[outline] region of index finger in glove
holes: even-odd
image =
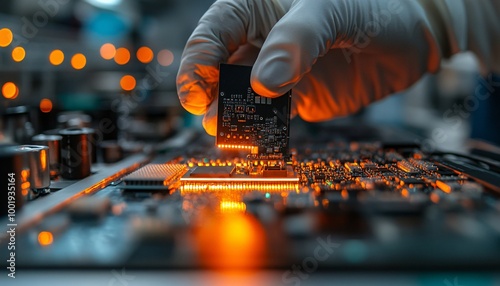
[[[187,43],[183,54],[177,80],[178,95],[181,103],[185,109],[194,114],[200,115],[206,113],[208,107],[212,102],[216,91],[219,72],[218,67],[220,62],[226,62],[229,58],[241,45],[249,43],[258,47],[262,45],[263,40],[271,28],[285,12],[277,1],[219,0],[212,5],[202,18]]]

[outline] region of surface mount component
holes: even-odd
[[[135,190],[165,190],[170,188],[170,184],[176,181],[179,177],[183,175],[187,169],[184,164],[149,164],[128,175],[123,180],[124,184],[122,189]]]
[[[269,173],[264,167],[236,166],[200,166],[194,168],[189,171],[180,179],[181,183],[181,190],[185,192],[194,191],[224,191],[228,190],[235,191],[249,191],[253,190],[276,191],[286,191],[295,190],[298,186],[299,178],[290,165],[281,172],[275,174]]]
[[[250,84],[251,66],[220,64],[220,70],[218,104],[216,145],[223,149],[246,149],[255,155],[266,156],[283,156],[288,154],[289,144],[290,110],[291,102],[291,90],[278,98],[269,98],[261,96],[252,89]]]

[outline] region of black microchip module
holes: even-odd
[[[255,93],[250,84],[252,66],[245,66],[222,64],[220,66],[216,143],[219,148],[236,149],[249,149],[261,156],[288,155],[290,120],[291,91],[277,98],[267,98]]]

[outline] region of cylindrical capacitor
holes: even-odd
[[[84,133],[86,133],[89,141],[89,152],[91,159],[91,163],[93,164],[97,163],[97,152],[96,135],[95,131],[93,128],[89,128],[85,127],[83,128],[81,128]]]
[[[99,145],[100,147],[101,152],[102,150],[102,159],[104,163],[113,163],[117,162],[123,158],[123,151],[120,145],[115,141],[104,141]]]
[[[40,134],[33,137],[32,140],[33,144],[48,146],[49,148],[49,152],[50,174],[53,178],[58,176],[59,174],[60,163],[61,161],[60,145],[62,138],[60,135],[50,135]]]
[[[0,181],[0,216],[11,214],[15,215],[15,212],[20,210],[24,203],[24,202],[28,197],[30,185],[29,178],[29,168],[24,163],[24,156],[25,151],[20,149],[19,146],[0,146],[0,177],[2,178]]]
[[[90,151],[88,135],[82,128],[68,128],[60,131],[60,135],[62,136],[61,145],[61,176],[66,179],[75,180],[84,178],[90,175],[91,171],[91,160],[89,151]]]
[[[4,131],[6,137],[19,144],[27,144],[30,142],[30,138],[34,135],[34,131],[30,119],[29,108],[25,106],[8,107],[5,113],[5,127]]]
[[[45,146],[37,145],[23,145],[18,148],[25,152],[25,160],[30,169],[30,181],[31,189],[42,192],[49,188],[50,184],[50,178],[49,147]]]

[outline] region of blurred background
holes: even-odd
[[[88,126],[100,129],[105,140],[163,140],[183,127],[201,128],[201,118],[189,115],[180,106],[176,92],[175,79],[184,45],[200,17],[213,1],[209,0],[48,0],[5,0],[0,7],[0,85],[2,89],[0,100],[1,125],[0,141],[20,143],[43,131],[70,126]],[[347,122],[366,122],[372,124],[401,127],[428,138],[424,143],[429,148],[439,147],[454,151],[465,149],[471,134],[472,113],[478,109],[471,100],[480,79],[478,64],[472,54],[461,54],[444,63],[441,73],[427,76],[406,92],[392,96],[371,106],[350,118],[339,119],[324,124],[343,124]],[[492,142],[496,139],[482,138]]]

